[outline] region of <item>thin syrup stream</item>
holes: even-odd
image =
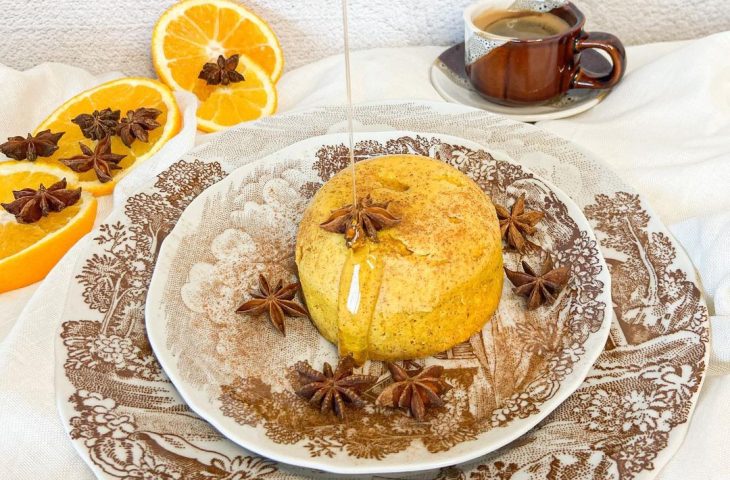
[[[340,277],[338,297],[338,348],[340,356],[351,355],[358,365],[366,361],[368,357],[370,330],[383,278],[383,264],[371,246],[366,243],[349,248]],[[350,165],[352,176],[352,206],[357,205],[356,171],[355,166],[353,121],[354,113],[352,97],[348,19],[348,0],[342,0],[345,68],[346,80]]]
[[[350,163],[352,174],[352,182],[353,206],[357,204],[357,194],[354,149],[354,143],[353,120],[354,113],[352,101],[351,71],[350,66],[350,53],[349,40],[348,17],[348,0],[342,0],[343,25],[344,43],[345,72],[346,76],[347,108],[347,113],[349,140],[349,147]]]

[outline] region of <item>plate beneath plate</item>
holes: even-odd
[[[554,305],[527,312],[523,300],[505,287],[498,311],[481,332],[447,352],[417,363],[442,365],[452,389],[445,395],[446,407],[433,411],[419,423],[401,412],[374,407],[374,399],[391,380],[382,362],[367,362],[360,371],[380,378],[364,395],[369,404],[363,410],[349,410],[344,423],[330,414],[323,415],[293,393],[293,366],[304,359],[319,370],[324,362],[337,364],[337,351],[308,320],[288,319],[285,338],[264,319],[239,315],[234,312],[256,286],[258,274],[291,282],[295,278],[294,243],[301,215],[318,187],[348,163],[347,135],[335,134],[304,140],[236,171],[198,196],[188,207],[162,245],[146,302],[146,329],[157,358],[188,405],[230,439],[251,451],[288,464],[343,474],[378,474],[429,470],[468,461],[504,446],[537,424],[578,388],[605,344],[611,322],[610,277],[587,220],[568,196],[550,183],[531,174],[499,152],[488,152],[479,144],[445,135],[406,132],[358,133],[355,158],[361,160],[378,155],[413,151],[445,161],[471,177],[497,203],[509,207],[522,192],[526,193],[528,208],[546,211],[534,240],[545,249],[521,258],[516,252],[505,252],[505,265],[514,270],[523,258],[538,268],[549,251],[558,265],[571,267],[571,281]]]
[[[577,89],[571,90],[561,97],[546,104],[534,106],[506,106],[491,102],[477,92],[470,83],[465,73],[464,58],[464,44],[460,43],[444,51],[432,64],[430,76],[432,84],[441,96],[449,102],[458,103],[496,113],[518,121],[529,122],[566,118],[586,111],[597,105],[610,93],[610,89],[599,90],[587,89]],[[583,65],[594,75],[599,76],[611,69],[610,63],[600,54],[591,50],[581,53]]]
[[[578,480],[654,479],[682,443],[704,379],[709,359],[709,320],[693,265],[648,203],[600,160],[565,140],[527,124],[448,102],[395,101],[357,105],[357,119],[371,130],[409,130],[454,135],[500,150],[561,188],[579,205],[592,225],[611,272],[614,319],[608,343],[579,389],[537,426],[500,450],[466,463],[408,476],[420,480],[563,477]],[[340,130],[347,111],[344,106],[328,106],[270,117],[236,127],[199,146],[155,176],[139,192],[125,199],[94,232],[75,267],[66,298],[48,298],[63,313],[56,337],[56,398],[61,420],[75,449],[100,480],[139,478],[199,480],[265,479],[270,480],[343,479],[342,475],[295,468],[255,455],[226,438],[188,408],[154,357],[145,330],[144,304],[160,245],[191,201],[207,188],[236,169],[302,140]],[[404,152],[428,154],[426,142],[399,146]],[[363,476],[368,479],[383,480],[384,476]]]

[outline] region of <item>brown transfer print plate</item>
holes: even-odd
[[[361,152],[434,154],[431,149],[442,134],[457,135],[488,147],[495,156],[501,151],[568,193],[590,221],[611,274],[613,318],[609,341],[578,390],[523,436],[496,451],[464,463],[408,476],[420,479],[584,479],[653,478],[682,442],[705,373],[709,330],[706,310],[690,263],[645,202],[602,163],[563,140],[527,125],[447,103],[396,102],[357,106],[358,119],[371,128],[410,129],[428,133],[404,142],[361,144]],[[131,197],[96,230],[88,252],[80,259],[63,314],[64,320],[57,338],[57,397],[60,414],[76,449],[99,478],[210,479],[244,479],[343,478],[283,464],[254,454],[225,438],[188,407],[161,367],[146,336],[144,306],[159,248],[191,201],[238,166],[249,164],[290,144],[342,128],[343,108],[326,107],[263,120],[228,132],[169,167],[140,192]],[[312,184],[306,182],[292,199],[313,189],[332,174],[329,166],[341,161],[340,147],[325,150]],[[475,348],[470,342],[431,362],[474,362]],[[248,194],[272,199],[273,190],[258,188],[259,176]],[[191,343],[192,332],[180,331],[169,346]],[[515,422],[510,412],[523,412],[521,398],[507,407],[505,417]],[[448,380],[470,380],[457,368],[449,367]],[[311,442],[322,451],[341,448],[333,437],[328,444]],[[249,208],[248,213],[264,229],[266,217]],[[207,382],[209,371],[192,372],[193,381]],[[290,181],[289,171],[273,168],[266,170]],[[450,162],[468,164],[469,155],[456,155]],[[195,262],[217,264],[213,254]],[[290,330],[308,324],[294,320],[288,324]],[[453,441],[454,430],[448,427],[446,438]],[[391,474],[364,478],[396,478]],[[183,285],[187,278],[169,279]],[[510,427],[493,426],[488,432]]]
[[[346,474],[420,471],[467,461],[490,452],[519,437],[553,410],[579,386],[603,348],[610,328],[610,277],[587,220],[565,193],[500,155],[497,159],[477,144],[453,137],[400,132],[358,134],[356,160],[409,150],[410,145],[455,167],[473,179],[496,204],[511,206],[520,194],[526,194],[527,208],[546,212],[532,240],[544,248],[523,257],[515,251],[505,250],[505,265],[515,271],[522,259],[539,266],[550,251],[557,267],[570,266],[570,282],[553,305],[527,311],[523,300],[505,287],[498,311],[479,333],[466,342],[418,364],[444,366],[446,381],[453,387],[444,395],[445,405],[419,422],[399,411],[376,407],[373,401],[391,380],[383,362],[367,362],[358,372],[375,376],[380,380],[363,394],[369,404],[362,410],[348,410],[346,421],[321,413],[293,393],[294,365],[303,360],[318,368],[325,362],[337,364],[337,351],[308,320],[287,320],[286,338],[262,319],[235,314],[238,306],[258,284],[258,275],[295,282],[295,239],[300,219],[314,192],[349,160],[345,134],[317,137],[300,142],[235,172],[200,195],[183,213],[161,248],[147,298],[147,332],[157,358],[189,406],[233,441],[264,456],[293,465]]]

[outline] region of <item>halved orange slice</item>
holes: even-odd
[[[277,103],[277,96],[274,82],[280,77],[283,66],[283,57],[278,40],[268,25],[260,18],[237,3],[226,0],[185,0],[174,5],[162,15],[154,28],[152,42],[152,61],[159,78],[173,89],[190,91],[196,94],[201,103],[198,110],[198,119],[201,130],[214,131],[274,113]],[[240,58],[235,70],[243,75],[245,80],[224,85],[211,85],[199,76],[206,63],[216,63],[221,56],[226,60],[236,55]]]
[[[181,114],[171,90],[159,81],[143,78],[122,78],[101,85],[81,93],[72,98],[59,107],[36,128],[36,132],[49,129],[53,132],[66,132],[58,143],[59,149],[50,157],[37,159],[36,163],[50,165],[66,171],[69,176],[78,177],[79,185],[86,191],[98,196],[111,193],[117,181],[130,171],[132,167],[153,155],[171,138],[179,132],[181,124]],[[95,110],[105,109],[120,110],[122,119],[131,110],[142,108],[153,108],[162,112],[156,119],[160,126],[148,132],[148,142],[134,141],[128,148],[119,136],[111,136],[111,152],[126,156],[117,164],[122,169],[114,170],[111,181],[104,182],[100,181],[93,169],[83,172],[76,173],[58,161],[61,159],[73,157],[81,153],[80,142],[93,150],[98,142],[85,137],[80,127],[71,120],[81,114],[90,114]]]
[[[220,56],[245,55],[260,66],[275,83],[281,75],[284,63],[282,51],[278,39],[267,23],[259,17],[239,4],[228,0],[185,0],[173,5],[163,14],[154,27],[152,39],[152,60],[160,79],[175,89],[192,91],[199,73],[205,63],[214,61]]]
[[[226,86],[216,85],[208,85],[201,80],[194,91],[201,101],[197,113],[198,126],[202,131],[214,132],[237,124],[273,114],[277,105],[277,95],[275,87],[266,74],[257,64],[241,55],[236,71],[244,75],[245,80],[237,83],[232,83]]]
[[[97,200],[89,193],[82,191],[80,199],[74,204],[58,212],[52,212],[34,223],[28,224],[19,223],[14,216],[0,207],[0,293],[32,284],[44,278],[53,267],[78,240],[92,229],[96,215]],[[2,162],[0,166],[0,203],[8,204],[14,201],[13,191],[28,188],[38,190],[41,184],[49,187],[65,178],[69,189],[77,188],[78,184],[75,174],[42,163],[18,162]]]

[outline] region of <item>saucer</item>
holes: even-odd
[[[431,67],[431,82],[438,93],[447,101],[466,105],[502,115],[511,119],[526,122],[566,118],[586,111],[598,104],[607,96],[611,89],[574,89],[546,104],[531,106],[506,106],[489,101],[475,90],[466,76],[464,60],[464,42],[446,49],[434,62]],[[598,52],[588,50],[583,52],[581,62],[592,75],[600,76],[610,71],[611,63]]]

